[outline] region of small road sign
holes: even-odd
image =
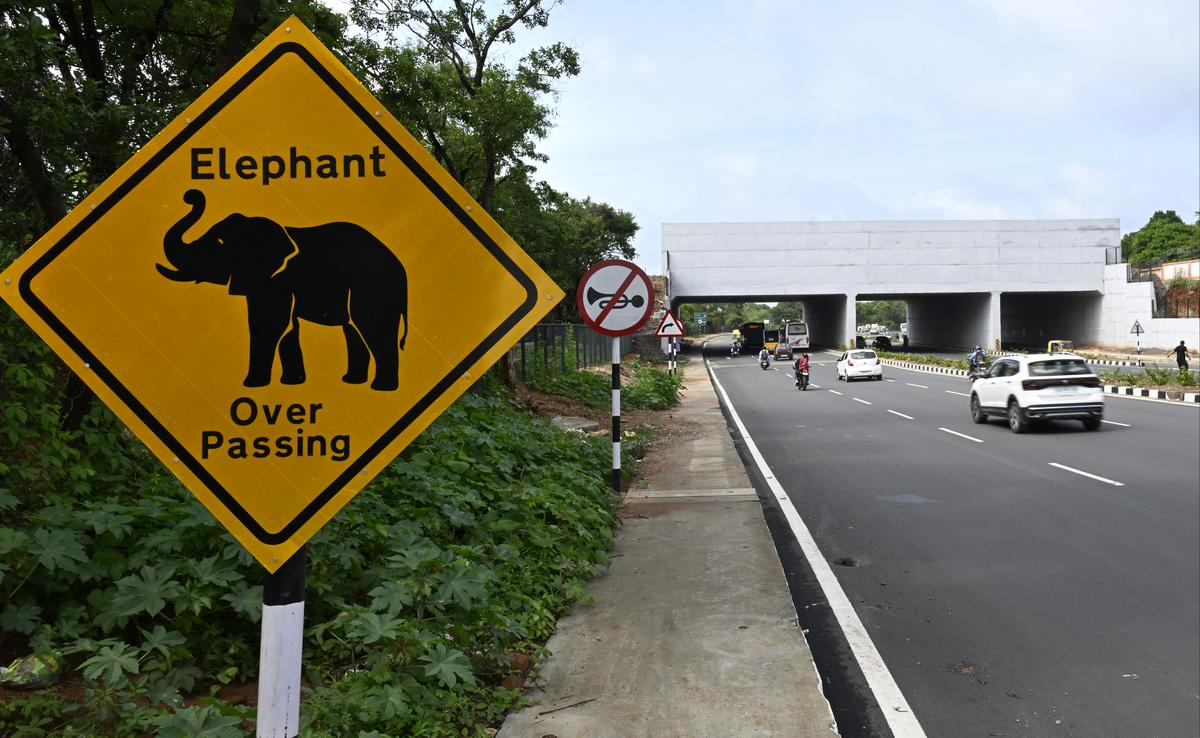
[[[681,337],[685,335],[682,326],[675,317],[672,311],[666,310],[656,331],[656,336],[661,337]]]
[[[633,263],[622,260],[606,260],[593,265],[581,279],[577,292],[577,305],[579,313],[585,322],[598,332],[610,336],[623,336],[637,331],[649,317],[654,307],[654,292],[649,277]]]
[[[1140,324],[1141,321],[1135,320],[1130,332],[1132,334],[1140,335],[1144,333],[1144,330]]]
[[[563,297],[563,293],[317,38],[294,17],[280,26],[4,272],[0,294],[269,571],[274,572]],[[640,293],[624,288],[626,301]]]

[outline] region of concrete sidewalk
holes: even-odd
[[[797,627],[794,607],[759,502],[732,441],[702,359],[694,355],[683,368],[686,391],[674,417],[699,429],[628,491],[610,568],[588,586],[595,604],[579,606],[561,620],[547,646],[552,654],[542,667],[530,694],[539,704],[508,716],[499,733],[499,738],[631,738],[641,736],[660,738],[828,737],[836,729],[805,639]]]

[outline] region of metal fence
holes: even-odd
[[[598,333],[585,324],[557,324],[537,324],[509,353],[515,371],[523,382],[528,381],[530,375],[543,372],[560,373],[585,367],[611,363],[612,338]],[[622,336],[620,346],[622,354],[630,352],[633,346],[631,336]]]

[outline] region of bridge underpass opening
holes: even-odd
[[[670,307],[677,316],[682,314],[681,306],[688,305],[694,307],[694,313],[706,313],[706,333],[727,332],[736,326],[728,322],[717,322],[717,316],[710,306],[725,305],[780,303],[799,303],[802,307],[802,314],[788,314],[783,318],[804,320],[808,326],[811,347],[843,347],[848,339],[846,325],[853,317],[853,305],[844,294],[827,294],[823,295],[768,295],[701,297],[690,296],[685,300],[673,300]],[[685,320],[685,328],[690,330],[694,327]],[[779,327],[773,320],[770,327]]]
[[[954,294],[912,295],[903,297],[907,305],[909,345],[931,348],[951,350],[968,350],[976,345],[982,345],[990,351],[999,333],[1000,322],[999,297],[990,293],[958,293]],[[873,299],[899,299],[894,296],[882,296]]]
[[[1076,345],[1094,345],[1099,339],[1102,294],[1098,292],[1034,293],[1006,293],[1001,298],[1001,338],[1003,345],[1007,347],[1045,350],[1048,341],[1054,339],[1072,340]]]

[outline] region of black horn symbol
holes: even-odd
[[[613,301],[613,295],[608,293],[603,293],[597,290],[593,287],[589,287],[586,297],[589,304],[597,304],[602,309],[607,308],[609,303]],[[622,294],[613,305],[613,309],[621,309],[631,304],[636,308],[640,308],[645,302],[644,296],[636,295],[629,297]]]

